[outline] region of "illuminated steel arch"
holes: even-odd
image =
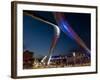
[[[51,43],[50,48],[47,55],[41,60],[41,62],[46,64],[47,66],[50,62],[51,56],[52,54],[58,39],[60,35],[60,30],[58,26],[50,22],[45,20],[38,17],[33,14],[27,13],[29,12],[24,12],[24,15],[26,15],[38,20],[50,25],[51,25],[52,28],[53,26],[54,31],[54,35]]]

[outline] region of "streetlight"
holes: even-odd
[[[73,54],[74,60],[73,58],[74,62],[74,66],[76,63],[76,55],[74,51]]]

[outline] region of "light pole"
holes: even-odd
[[[74,62],[73,60],[74,63],[74,67],[76,64],[76,55],[74,51],[73,54],[74,60],[73,58]]]

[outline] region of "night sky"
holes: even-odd
[[[27,50],[31,51],[35,53],[35,56],[42,57],[48,54],[48,49],[49,51],[50,46],[53,36],[53,28],[49,25],[33,18],[29,16],[25,15],[23,17],[23,47],[24,51]],[[91,16],[90,14],[76,13],[64,13],[64,14],[66,18],[66,19],[71,26],[74,31],[78,34],[85,43],[90,50],[91,41],[90,40],[91,36],[89,35],[91,35],[91,31],[89,30],[91,30],[90,26],[91,28],[90,22],[91,24],[90,19],[91,21],[90,17],[91,19],[90,15]],[[85,50],[81,48],[83,47],[81,47],[72,39],[64,33],[61,31],[60,37],[54,50],[53,55],[66,55],[73,51],[74,50],[83,50],[83,51]],[[26,12],[31,13],[32,15],[32,13],[36,14],[36,16],[40,17],[53,23],[57,25],[57,24],[54,18],[53,13],[53,12],[36,11],[23,11]]]

